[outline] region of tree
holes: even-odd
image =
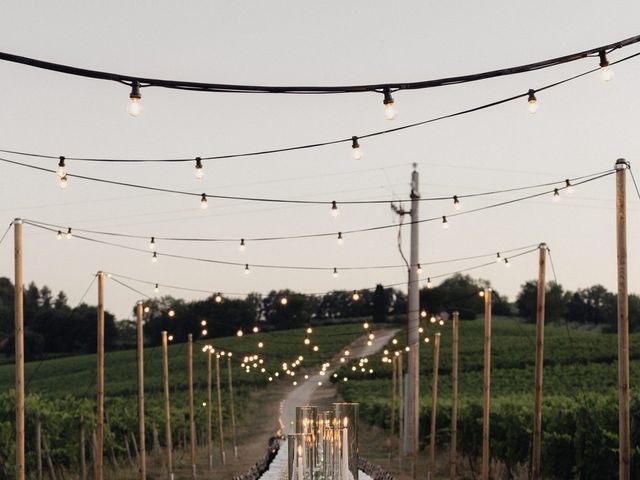
[[[60,291],[57,296],[54,302],[54,308],[59,309],[63,308],[68,306],[67,305],[68,299],[66,295],[63,291]]]
[[[616,321],[617,302],[616,297],[613,293],[609,292],[601,285],[594,285],[594,286],[576,291],[571,297],[567,305],[567,318],[571,321],[581,323],[599,325],[608,324],[613,325]]]
[[[377,323],[384,323],[389,309],[389,304],[390,296],[381,284],[378,284],[374,292],[372,300],[373,316],[373,321]]]
[[[558,321],[566,315],[568,298],[561,285],[554,282],[548,282],[546,286],[545,299],[545,321]],[[531,280],[523,284],[516,300],[516,304],[519,315],[529,322],[535,322],[537,315],[537,281]]]

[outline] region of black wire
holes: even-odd
[[[13,222],[11,222],[8,226],[4,233],[0,239],[0,244],[2,244],[5,238],[11,229],[13,225]]]
[[[528,97],[530,91],[526,92],[475,107],[390,129],[383,130],[357,136],[358,139],[364,139],[400,131],[483,110],[519,99]],[[201,160],[217,160],[266,155],[321,147],[352,142],[352,136],[349,137],[307,144],[264,150],[246,152],[233,154],[201,156]],[[136,159],[122,158],[65,157],[65,160],[95,162],[147,163],[152,162],[193,162],[196,158],[167,158],[163,159],[155,158]],[[594,68],[583,73],[534,89],[535,92],[540,92],[563,84],[572,81],[600,70],[600,68]],[[58,155],[49,155],[13,150],[0,149],[0,152],[39,158],[58,159]],[[611,62],[610,66],[638,57],[640,52],[623,58],[615,62]],[[2,55],[0,52],[0,60]]]
[[[634,175],[633,172],[633,171],[630,166],[628,166],[631,176],[635,189],[637,195],[640,200],[640,191]],[[1,239],[0,242],[1,244]]]
[[[56,72],[89,78],[114,81],[130,86],[136,82],[142,87],[158,87],[171,89],[192,90],[212,92],[239,93],[317,94],[375,92],[422,89],[470,82],[497,77],[534,71],[571,62],[591,56],[598,53],[610,51],[640,42],[640,36],[634,36],[614,43],[563,56],[528,64],[479,73],[425,81],[341,86],[275,86],[226,84],[195,82],[137,77],[114,73],[79,68],[6,53],[0,51],[0,60],[16,63]]]

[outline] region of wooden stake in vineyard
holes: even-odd
[[[228,353],[227,359],[228,371],[228,379],[229,395],[230,409],[231,423],[232,435],[234,454],[234,458],[238,458],[237,441],[236,433],[235,416],[234,398],[233,391],[232,370],[231,353]]]
[[[98,307],[97,330],[97,379],[96,383],[97,391],[96,422],[96,457],[95,480],[103,480],[103,470],[104,432],[104,272],[100,271],[97,273],[98,279]]]
[[[192,479],[196,479],[196,431],[195,426],[194,403],[193,380],[193,343],[192,334],[188,334],[188,391],[189,413],[190,448],[191,455]]]
[[[436,426],[437,404],[438,369],[439,363],[440,332],[436,332],[434,340],[434,357],[432,387],[432,400],[431,419],[430,442],[430,453],[427,479],[430,480],[435,477],[436,469]]]
[[[22,238],[22,219],[16,218],[13,223],[14,231],[14,310],[15,332],[15,368],[16,404],[16,480],[25,480],[25,401],[24,368],[24,328],[23,305],[23,278],[22,259],[23,255]]]
[[[227,464],[226,463],[226,459],[224,447],[224,434],[223,430],[222,407],[221,394],[220,373],[220,369],[219,365],[220,355],[216,353],[216,359],[215,363],[216,369],[216,376],[217,398],[218,416],[220,445],[221,455],[221,460],[223,465]]]
[[[143,324],[143,302],[138,300],[137,307],[137,343],[138,377],[138,405],[139,427],[139,471],[141,480],[146,480],[146,450],[145,427],[144,392],[144,347]]]
[[[615,164],[616,176],[616,221],[617,243],[618,290],[617,301],[618,333],[618,372],[619,394],[619,480],[630,480],[630,425],[629,370],[629,325],[628,302],[627,266],[626,187],[626,170],[630,168],[629,163],[623,159],[618,159]]]
[[[166,460],[168,480],[173,480],[174,476],[172,468],[172,437],[170,417],[170,403],[169,380],[168,357],[168,335],[166,331],[161,331],[162,341],[163,363],[163,380],[165,407],[165,432],[166,454]]]
[[[489,472],[490,452],[489,448],[490,432],[489,426],[490,414],[490,385],[491,363],[491,300],[492,290],[488,288],[484,290],[485,315],[484,328],[485,328],[484,339],[484,361],[483,384],[483,407],[482,462],[482,480],[489,480]]]
[[[545,243],[539,244],[539,263],[537,288],[536,347],[535,379],[534,406],[533,444],[532,449],[532,480],[538,480],[540,477],[541,444],[542,428],[542,408],[543,386],[544,344],[545,300],[546,286],[545,277],[546,257],[547,247]]]
[[[459,338],[458,340],[459,315],[459,311],[454,311],[452,317],[452,364],[451,371],[452,393],[451,430],[450,463],[450,479],[453,480],[456,478],[457,454],[457,417],[458,395],[458,348]]]

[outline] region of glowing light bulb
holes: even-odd
[[[454,209],[456,210],[460,210],[462,207],[462,203],[456,195],[453,196],[453,201]]]
[[[257,346],[259,347],[257,348],[262,348],[264,347],[264,343],[262,342],[258,342]]]
[[[506,259],[505,257],[504,261],[505,267],[509,268],[511,265],[507,257]]]
[[[430,323],[436,323],[436,319],[437,320],[435,316],[431,316],[429,320],[430,320]]]
[[[369,324],[368,322],[364,322],[363,324],[363,328],[366,330],[370,329],[369,328]]]
[[[496,263],[500,263],[502,260],[501,256],[499,252],[497,252],[496,255]]]
[[[555,188],[553,194],[553,200],[557,202],[558,201],[560,200],[560,196],[558,188]]]
[[[332,274],[333,278],[338,278],[339,274],[337,268],[334,267],[333,272]]]
[[[354,290],[352,296],[353,301],[358,301],[360,298],[360,296],[357,291]]]
[[[535,91],[533,89],[529,89],[528,94],[528,109],[530,113],[530,114],[534,114],[538,111],[538,106],[537,99],[535,95]]]
[[[222,297],[220,293],[218,293],[214,298],[215,303],[221,303],[222,301]]]
[[[72,233],[72,229],[69,227],[67,231],[65,236],[68,240],[72,238],[73,234]]]
[[[363,156],[361,148],[358,141],[358,137],[353,135],[352,140],[352,155],[355,160],[360,160]]]
[[[66,189],[68,185],[68,177],[65,173],[65,175],[59,178],[59,185],[62,190]]]
[[[344,240],[342,234],[342,232],[339,232],[337,238],[337,243],[338,245],[342,245],[344,244]]]
[[[66,176],[67,172],[65,164],[65,157],[60,155],[59,159],[58,168],[56,172],[58,176],[58,177],[62,178]]]
[[[442,219],[442,228],[444,229],[448,229],[449,227],[449,225],[446,216],[443,216]]]
[[[156,283],[154,287],[154,292],[157,293],[159,292],[159,284]]]
[[[208,333],[209,332],[205,329],[203,329],[201,333],[203,335],[201,336],[206,336]]]
[[[614,74],[615,73],[611,70],[609,62],[606,56],[606,52],[604,51],[599,52],[600,64],[599,62],[601,79],[607,82],[611,80]]]
[[[63,238],[63,235],[61,231],[59,230],[58,229],[56,236],[57,239],[60,240]]]
[[[427,316],[427,311],[423,309],[420,314],[421,318],[426,318]]]
[[[245,264],[245,268],[244,271],[245,275],[251,274],[250,273],[249,265]]]
[[[383,99],[385,119],[389,120],[393,120],[396,116],[397,112],[394,106],[394,101],[389,88],[385,86],[384,93],[384,101]]]
[[[175,311],[172,309],[171,308],[168,312],[168,316],[170,317],[174,317],[175,315]]]
[[[304,344],[307,345],[311,344],[310,343],[310,339],[309,338],[305,338],[304,340]]]
[[[280,300],[281,305],[286,306],[288,304],[288,300],[287,297],[282,297]]]
[[[311,334],[313,331],[314,330],[310,327],[309,326],[306,330],[307,335],[308,334]]]
[[[195,177],[198,179],[202,179],[204,176],[204,172],[201,157],[196,157],[195,162]]]
[[[207,325],[207,324],[206,320],[202,320],[201,322],[201,326],[203,326],[203,327]]]
[[[480,297],[484,297],[485,293],[484,290],[481,290],[478,292]]]
[[[438,320],[440,321],[438,322],[440,326],[444,325],[444,320],[440,319],[442,320]]]
[[[570,195],[574,193],[574,188],[569,179],[566,179],[565,182],[565,189],[567,193],[568,194]]]
[[[252,329],[253,334],[254,333],[258,333],[259,331],[259,330],[258,326],[254,326]]]
[[[313,346],[313,351],[316,352],[320,351],[319,350],[319,347],[316,345]]]
[[[424,341],[426,342],[424,343],[429,343],[430,341],[429,337],[425,337]]]
[[[424,333],[424,329],[423,327],[419,327],[418,330],[418,331],[420,334]]]
[[[240,240],[239,250],[242,252],[246,250],[246,246],[244,238]]]
[[[417,266],[417,274],[420,275],[422,273],[422,269],[420,263],[418,263]]]
[[[332,201],[331,211],[331,215],[335,218],[339,215],[339,212],[336,201]]]
[[[151,237],[151,239],[149,245],[149,249],[152,250],[152,251],[156,249],[155,237]]]
[[[152,258],[151,259],[152,263],[157,263],[158,261],[158,257],[156,252],[153,252]]]
[[[169,335],[168,338],[169,341],[173,341],[174,337],[173,335]]]
[[[144,313],[148,313],[150,312],[150,308],[149,306],[145,306],[144,309]]]
[[[208,208],[208,203],[207,198],[205,193],[204,192],[201,196],[201,198],[200,205],[203,210]]]
[[[427,280],[427,281],[426,285],[427,289],[431,289],[433,286],[433,285],[429,277]]]
[[[141,99],[140,86],[138,82],[134,81],[131,86],[132,88],[131,92],[129,96],[130,100],[128,108],[128,113],[132,116],[136,117],[140,115],[143,111],[143,107],[141,103]]]

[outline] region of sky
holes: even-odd
[[[595,47],[639,34],[640,3],[633,1],[504,2],[489,2],[271,1],[6,2],[0,20],[0,51],[79,67],[149,77],[223,83],[285,85],[343,85],[424,80],[479,72],[533,62]],[[614,66],[614,79],[604,83],[596,73],[539,94],[539,112],[530,116],[525,100],[361,142],[364,158],[354,161],[348,144],[263,156],[205,162],[205,179],[195,179],[193,164],[117,164],[66,162],[70,173],[209,194],[337,201],[408,198],[412,164],[419,166],[421,196],[453,196],[560,180],[610,169],[618,158],[625,158],[634,166],[637,158],[640,58]],[[359,135],[450,113],[514,95],[597,67],[597,57],[545,70],[461,85],[393,94],[399,115],[392,122],[384,118],[381,94],[369,93],[312,96],[189,92],[152,88],[142,89],[144,113],[135,119],[127,114],[129,88],[118,83],[75,77],[0,61],[0,148],[55,155],[128,158],[208,156],[281,147]],[[328,272],[253,268],[249,276],[239,267],[166,258],[164,252],[242,263],[336,267],[403,264],[396,243],[397,228],[347,236],[340,247],[333,237],[248,244],[243,253],[236,244],[158,242],[159,263],[150,263],[150,255],[74,239],[58,241],[52,233],[24,226],[24,280],[66,292],[72,305],[81,300],[99,269],[153,282],[218,292],[246,293],[288,288],[304,292],[367,288],[406,281],[405,268],[340,272],[337,280]],[[18,217],[78,228],[97,229],[144,236],[229,237],[281,236],[351,230],[397,222],[388,205],[343,206],[334,220],[326,206],[257,204],[250,202],[210,200],[208,210],[200,210],[198,199],[70,179],[68,189],[60,189],[55,175],[0,163],[0,230]],[[447,231],[437,221],[420,225],[421,263],[495,252],[546,241],[551,250],[558,281],[570,290],[599,284],[616,291],[614,176],[581,186],[557,203],[549,196],[450,219]],[[536,253],[512,260],[511,269],[497,264],[470,273],[490,281],[495,289],[513,299],[524,282],[537,277]],[[628,192],[629,290],[640,293],[638,199],[630,182]],[[127,318],[140,294],[107,280],[106,307],[120,318]],[[424,267],[421,280],[477,265],[479,260]],[[0,245],[0,275],[13,278],[12,235]],[[454,214],[451,202],[422,202],[421,218]],[[502,193],[494,197],[464,200],[463,210],[517,197]],[[55,160],[21,158],[6,154],[2,157],[55,169]],[[191,299],[207,296],[163,287],[161,293]],[[610,53],[610,62],[640,51],[640,45]],[[147,295],[156,295],[148,284],[125,282]],[[149,240],[116,240],[132,247],[146,248]],[[93,284],[83,300],[95,304],[98,295]],[[403,248],[408,256],[409,228],[403,228]]]

